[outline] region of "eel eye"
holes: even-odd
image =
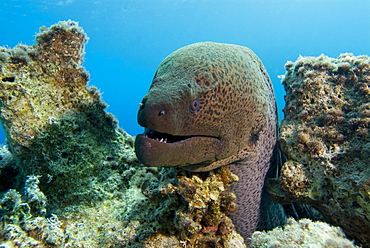
[[[191,104],[189,108],[190,110],[190,112],[194,113],[198,111],[200,107],[200,103],[199,99],[195,99]]]

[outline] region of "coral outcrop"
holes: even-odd
[[[209,172],[201,173],[190,173],[178,168],[178,173],[177,178],[179,187],[178,192],[187,203],[185,209],[176,213],[175,221],[181,240],[190,247],[208,247],[203,244],[207,244],[211,247],[245,247],[242,237],[235,231],[233,223],[227,214],[237,212],[237,207],[234,201],[236,196],[228,191],[230,185],[239,179],[230,172],[228,167],[223,167]]]
[[[227,167],[223,167],[212,171],[201,173],[194,173],[188,172],[182,169],[177,169],[177,186],[169,184],[161,189],[156,193],[156,189],[152,192],[148,191],[148,196],[151,201],[157,201],[163,197],[157,197],[166,194],[178,195],[178,199],[182,202],[177,209],[173,209],[173,214],[168,216],[172,220],[168,220],[166,229],[162,228],[162,231],[152,236],[150,240],[146,242],[145,247],[198,247],[202,248],[215,247],[223,247],[242,248],[246,246],[241,235],[237,233],[231,220],[226,214],[235,212],[237,208],[234,201],[235,195],[227,191],[230,185],[238,179],[235,175],[231,173]]]
[[[115,174],[97,173],[105,168],[115,166],[115,162],[124,155],[131,161],[135,160],[135,154],[125,154],[122,144],[127,148],[132,146],[133,140],[124,132],[118,128],[116,119],[110,114],[104,111],[107,105],[101,100],[100,94],[96,88],[87,86],[88,74],[82,66],[84,47],[87,38],[83,30],[72,21],[62,22],[36,35],[37,44],[33,46],[19,45],[12,49],[0,48],[0,95],[1,109],[0,118],[7,136],[7,144],[15,159],[20,169],[21,178],[31,174],[40,175],[40,187],[47,196],[50,204],[66,203],[86,201],[92,201],[104,197],[105,193],[113,190],[104,181],[109,179],[114,180]],[[91,192],[86,194],[87,186],[91,188]]]
[[[351,54],[342,54],[336,59],[324,56],[314,57],[301,57],[295,62],[288,62],[286,66],[287,72],[282,82],[286,91],[284,112],[285,116],[280,129],[279,145],[287,159],[282,168],[279,180],[269,180],[268,185],[270,195],[282,204],[295,201],[310,205],[320,211],[329,223],[342,227],[348,237],[356,239],[366,246],[370,247],[370,206],[369,202],[370,196],[370,133],[370,58],[366,56],[355,56]]]
[[[293,218],[289,218],[287,224],[283,227],[278,227],[270,231],[255,232],[252,237],[251,248],[272,248],[270,247],[278,248],[295,247],[308,248],[315,247],[338,248],[352,248],[358,247],[345,237],[345,235],[339,227],[334,227],[322,222],[313,222],[308,219],[302,219],[296,222]]]
[[[115,117],[105,111],[106,106],[96,88],[87,86],[89,76],[82,65],[86,35],[76,22],[64,21],[43,30],[36,37],[36,46],[19,45],[12,49],[0,46],[0,119],[7,136],[7,145],[0,148],[0,245],[4,247],[244,247],[243,238],[235,232],[234,227],[226,213],[235,211],[234,196],[226,190],[237,178],[225,168],[205,173],[188,173],[182,170],[143,167],[136,159],[133,148],[134,138],[119,128]]]

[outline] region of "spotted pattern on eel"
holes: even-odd
[[[145,133],[137,136],[135,143],[135,148],[137,156],[142,163],[148,166],[181,167],[187,170],[199,172],[211,170],[227,164],[232,172],[239,177],[239,181],[231,186],[231,190],[237,197],[238,211],[231,216],[238,232],[246,239],[256,230],[259,221],[261,197],[265,175],[270,166],[270,161],[276,141],[276,126],[277,122],[275,97],[270,79],[260,59],[248,48],[241,46],[209,42],[202,42],[186,46],[177,50],[164,59],[157,69],[148,93],[142,100],[138,114],[138,123],[146,129]]]

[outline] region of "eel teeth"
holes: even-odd
[[[167,138],[160,138],[162,139],[156,138],[155,140],[160,142],[163,143],[167,143]]]
[[[167,143],[167,138],[161,138],[159,141],[159,142],[166,143]]]

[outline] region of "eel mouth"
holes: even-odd
[[[163,133],[150,129],[146,129],[143,135],[148,138],[163,143],[172,143],[183,142],[188,139],[195,137],[208,137],[199,135],[198,136],[192,135],[187,136],[179,135],[172,135],[167,133]]]
[[[216,137],[197,135],[173,135],[156,131],[152,129],[146,128],[145,132],[136,136],[135,143],[135,152],[139,160],[146,166],[165,167],[179,167],[207,162],[215,161],[222,147],[222,143],[220,139]]]

